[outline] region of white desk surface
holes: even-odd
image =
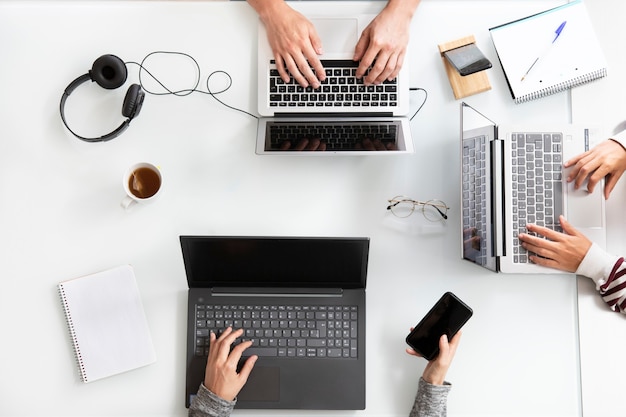
[[[603,417],[614,413],[623,406],[623,390],[619,388],[620,375],[626,374],[626,358],[613,354],[626,344],[626,316],[622,314],[612,314],[598,297],[593,282],[586,278],[579,276],[579,316],[583,409],[585,417]],[[623,75],[626,70],[626,56],[623,52],[623,37],[616,35],[615,28],[622,26],[626,12],[626,3],[618,0],[591,0],[586,3],[592,19],[597,23],[595,27],[608,63],[608,76],[600,81],[572,90],[572,114],[575,122],[586,121],[602,124],[608,135],[626,129],[626,113],[624,103],[626,95],[626,80]],[[607,223],[612,226],[607,233],[607,247],[610,252],[620,256],[626,255],[626,240],[624,236],[626,229],[626,218],[623,211],[626,206],[626,181],[622,177],[607,202]]]
[[[453,98],[436,45],[474,33],[481,48],[495,64],[488,73],[494,90],[466,99],[502,123],[513,119],[569,122],[569,95],[565,93],[522,105],[512,103],[487,28],[562,3],[558,1],[459,1],[423,0],[413,21],[409,60],[412,86],[428,89],[429,99],[412,124],[417,150],[414,155],[358,157],[261,157],[254,154],[255,119],[224,108],[207,95],[147,97],[142,111],[123,135],[105,144],[83,144],[66,131],[59,118],[58,103],[66,84],[89,69],[96,57],[108,52],[136,62],[154,50],[190,52],[202,66],[202,84],[212,70],[228,70],[234,82],[230,90],[219,97],[233,105],[255,111],[256,14],[245,2],[0,1],[0,50],[2,58],[0,129],[0,278],[0,321],[3,334],[0,361],[0,416],[150,415],[183,416],[187,285],[177,236],[184,234],[367,236],[372,238],[368,281],[367,368],[367,410],[350,412],[235,411],[240,416],[274,416],[278,415],[407,416],[425,361],[404,354],[404,336],[445,290],[452,290],[475,309],[448,377],[455,384],[449,399],[450,416],[579,416],[581,411],[576,278],[562,275],[524,276],[492,274],[460,260],[458,155],[459,103]],[[147,367],[88,384],[79,381],[56,287],[57,282],[125,263],[134,265],[159,361]],[[122,122],[119,113],[126,86],[113,92],[84,84],[68,100],[67,116],[75,130],[103,134]],[[157,203],[125,212],[118,206],[123,194],[120,180],[128,165],[145,160],[162,166],[166,190]],[[420,199],[441,198],[452,207],[448,224],[434,229],[418,214],[399,222],[385,210],[387,198],[400,194]],[[194,71],[185,63],[157,60],[155,73],[178,89],[188,87]],[[336,13],[377,12],[382,2],[334,2]],[[320,11],[320,3],[299,3],[300,11]],[[130,66],[130,79],[137,81],[137,69]],[[414,108],[422,101],[418,92],[412,101]]]

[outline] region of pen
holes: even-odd
[[[524,75],[522,76],[521,80],[522,82],[529,73],[542,56],[544,56],[550,48],[556,41],[559,37],[562,31],[566,24],[566,21],[563,21],[555,31],[556,35],[552,42],[544,52],[536,58]]]

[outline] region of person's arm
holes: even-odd
[[[237,367],[243,353],[252,343],[248,341],[240,343],[231,350],[231,345],[243,334],[243,330],[234,331],[229,327],[218,338],[212,331],[210,335],[210,346],[205,373],[205,378],[189,408],[189,417],[229,417],[236,403],[236,396],[245,384],[250,373],[258,357],[254,355],[248,358],[238,373]]]
[[[189,417],[229,417],[233,411],[236,401],[228,401],[216,395],[205,387],[202,383],[196,395],[189,408]]]
[[[292,8],[283,0],[248,0],[249,4],[256,10],[266,29],[269,43],[274,54],[278,71],[284,81],[289,83],[290,75],[302,86],[306,87],[310,85],[316,89],[325,78],[325,71],[318,57],[323,52],[322,43],[312,23],[304,16]]]
[[[385,7],[364,30],[355,48],[354,61],[361,61],[356,73],[357,78],[364,77],[365,84],[379,84],[386,80],[392,80],[397,76],[403,64],[409,39],[411,20],[421,0],[389,0]],[[372,67],[368,74],[365,73],[370,66]]]
[[[461,330],[449,341],[445,334],[440,337],[439,344],[439,353],[436,358],[428,362],[419,381],[417,394],[411,411],[409,417],[445,417],[447,414],[447,397],[452,385],[444,380],[450,366],[461,338]],[[411,348],[407,348],[406,352],[411,355],[416,356],[421,356]]]
[[[613,311],[626,314],[626,264],[623,259],[610,254],[602,249],[597,245],[593,244],[580,264],[576,272],[577,275],[581,275],[589,277],[596,283],[596,287],[603,299]]]
[[[574,181],[574,187],[578,190],[588,179],[587,190],[592,193],[596,185],[601,179],[606,178],[604,190],[605,199],[608,199],[617,182],[626,169],[626,130],[599,144],[590,150],[575,157],[565,162],[564,168],[572,168],[567,178],[568,183]]]
[[[518,235],[523,247],[536,255],[530,255],[529,259],[536,264],[582,275],[590,278],[596,283],[596,287],[605,302],[615,311],[626,313],[626,265],[621,258],[609,254],[588,239],[561,216],[560,221],[564,233],[531,224],[527,225],[527,231],[536,233],[540,236],[533,236],[523,233]]]

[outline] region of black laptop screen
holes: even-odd
[[[326,287],[341,288],[365,288],[369,245],[369,238],[284,237],[235,237],[213,236],[181,236],[180,238],[187,277],[190,288],[213,287],[272,287],[317,288]]]

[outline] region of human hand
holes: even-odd
[[[523,233],[519,235],[523,247],[527,250],[541,256],[530,255],[529,259],[536,264],[569,272],[575,272],[585,256],[592,244],[590,240],[577,230],[561,215],[559,218],[560,223],[563,229],[564,233],[559,232],[532,224],[526,225],[527,231],[536,233],[547,238],[536,237]]]
[[[360,38],[355,48],[354,61],[361,61],[356,73],[357,79],[365,76],[364,81],[365,85],[374,84],[379,84],[386,80],[393,80],[399,73],[403,63],[409,39],[410,25],[412,15],[402,8],[392,7],[388,5],[373,20],[362,33]],[[367,75],[365,71],[372,66]]]
[[[277,69],[281,77],[285,82],[289,82],[291,75],[303,88],[310,86],[315,89],[319,88],[320,84],[325,78],[325,71],[318,57],[323,53],[322,43],[313,24],[304,16],[287,5],[284,1],[247,0],[257,11],[266,28],[269,43],[273,51]]]
[[[619,179],[626,169],[626,150],[617,142],[613,140],[606,140],[590,150],[579,155],[567,161],[564,165],[564,168],[573,167],[567,178],[568,182],[574,181],[575,190],[581,187],[586,179],[588,178],[587,190],[592,193],[596,185],[601,179],[606,177],[604,192],[605,199],[608,199],[611,192]]]
[[[238,373],[237,366],[242,354],[247,348],[251,346],[252,342],[248,341],[238,344],[230,352],[230,348],[234,341],[244,333],[242,329],[234,331],[229,327],[217,338],[212,331],[210,335],[210,348],[205,373],[204,386],[212,392],[221,398],[230,401],[234,399],[245,384],[251,372],[258,357],[254,355],[248,358]]]
[[[422,377],[427,382],[434,385],[441,385],[444,383],[446,375],[459,344],[462,332],[458,331],[449,343],[447,335],[443,334],[439,340],[439,353],[436,358],[428,362],[424,370]],[[421,357],[417,352],[410,348],[406,348],[406,352],[411,355]]]

